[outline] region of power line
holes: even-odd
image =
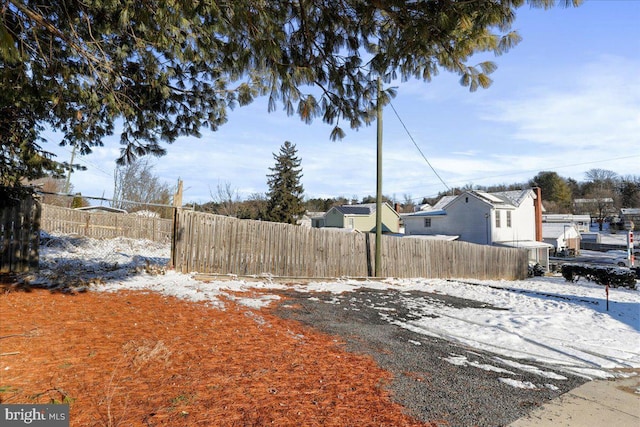
[[[446,184],[426,157],[414,139],[395,108],[392,102],[389,103],[397,118],[412,142],[425,161],[440,181],[447,189],[447,191],[451,191],[451,188]],[[611,161],[622,160],[640,157],[640,155],[631,155],[629,156],[623,156],[614,158],[571,164],[564,164],[566,165],[540,169],[543,170],[551,170],[592,164],[603,163]],[[465,181],[484,180],[494,178],[516,175],[527,172],[536,172],[535,170],[521,171],[478,178],[472,178]],[[415,200],[426,197],[428,196],[414,198],[410,200]],[[462,181],[457,182],[461,183]]]
[[[535,170],[521,170],[517,172],[513,172],[497,175],[496,175],[466,179],[465,181],[454,181],[453,184],[459,184],[495,178],[517,175],[524,173],[536,173],[542,171],[554,171],[560,169],[578,166],[581,166],[593,164],[604,163],[619,160],[623,160],[640,157],[640,155],[631,155],[629,156],[624,156],[613,158],[571,164],[567,164],[559,166],[547,167]],[[437,196],[439,194],[435,194],[432,196],[423,196],[410,199],[415,200]]]
[[[457,181],[453,183],[470,182],[468,181],[482,180],[517,175],[524,173],[534,173],[542,171],[554,171],[560,169],[578,166],[590,165],[591,164],[604,163],[612,161],[629,159],[637,157],[640,157],[640,155],[631,155],[629,156],[625,156],[614,158],[598,160],[591,161],[572,164],[566,164],[559,166],[545,167],[538,169],[524,170],[520,170],[516,172],[512,172],[498,175],[487,176],[468,179],[464,181]]]
[[[400,117],[398,113],[395,108],[390,101],[389,104],[394,112],[399,121],[412,142],[423,158],[428,165],[441,182],[447,189],[447,192],[451,190],[449,187],[440,176],[435,169],[431,164],[417,144],[409,131]]]
[[[36,189],[36,193],[43,195],[62,196],[62,197],[77,198],[102,201],[130,204],[144,205],[147,206],[158,207],[175,208],[175,206],[173,205],[157,203],[136,201],[121,199],[123,200],[102,197],[90,196],[85,196],[80,194],[76,194],[53,192],[44,191],[40,189]]]
[[[80,162],[92,167],[102,173],[112,178],[113,174],[104,170],[93,162],[89,161],[82,157],[79,158],[75,160],[79,162]],[[72,153],[72,151],[67,149],[66,147],[61,147],[61,149],[68,152],[68,153]]]

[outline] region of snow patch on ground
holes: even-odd
[[[249,308],[261,308],[280,298],[275,291],[285,289],[311,293],[327,292],[335,295],[352,292],[364,288],[382,290],[389,289],[404,292],[402,302],[412,313],[412,320],[401,322],[388,316],[389,308],[379,307],[380,317],[419,334],[455,341],[500,355],[520,359],[524,363],[513,366],[505,359],[495,359],[500,363],[515,369],[528,370],[526,360],[540,361],[559,369],[589,378],[607,378],[615,368],[640,368],[640,291],[624,288],[609,289],[608,302],[604,287],[586,281],[568,282],[559,276],[534,278],[520,281],[497,281],[426,279],[357,280],[346,278],[289,285],[278,284],[268,277],[245,280],[231,276],[222,280],[198,281],[193,274],[183,274],[167,269],[170,253],[169,245],[140,240],[124,239],[96,239],[44,235],[40,253],[41,272],[28,278],[31,283],[53,288],[72,285],[78,290],[89,289],[106,292],[125,290],[145,290],[195,301],[202,301],[224,310],[226,300],[232,300]],[[503,310],[477,308],[454,308],[430,298],[413,298],[408,291],[419,291],[452,296],[481,302]],[[537,374],[545,378],[560,379],[557,374],[537,370]],[[473,362],[456,357],[446,361],[474,366]],[[510,385],[528,388],[530,384],[521,384],[509,379]],[[490,366],[475,366],[483,370]]]

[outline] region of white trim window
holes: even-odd
[[[497,210],[495,212],[495,226],[496,228],[500,228],[501,226],[501,211]]]
[[[512,213],[511,211],[507,211],[506,214],[506,226],[507,228],[511,228],[512,226]]]

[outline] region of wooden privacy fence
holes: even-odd
[[[41,209],[39,202],[32,197],[26,197],[14,203],[7,201],[0,206],[0,273],[18,273],[37,270],[39,261],[39,225]]]
[[[152,218],[131,214],[104,212],[90,212],[49,205],[42,205],[42,212],[41,229],[49,233],[72,234],[95,238],[108,238],[123,237],[135,239],[145,239],[160,242],[170,242],[173,229],[173,221],[169,219]]]
[[[340,232],[332,229],[312,228],[275,223],[238,219],[191,211],[177,210],[172,257],[173,266],[182,273],[197,272],[207,274],[269,275],[295,277],[365,277],[373,275],[375,237],[369,234]],[[526,250],[494,247],[467,243],[382,236],[381,261],[381,275],[385,277],[464,278],[516,280],[526,278],[528,258]]]

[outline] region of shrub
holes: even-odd
[[[623,286],[631,288],[636,288],[636,272],[628,268],[598,265],[578,264],[564,264],[561,270],[562,276],[568,281],[576,281],[583,277],[590,281],[603,285],[608,285],[614,287]]]

